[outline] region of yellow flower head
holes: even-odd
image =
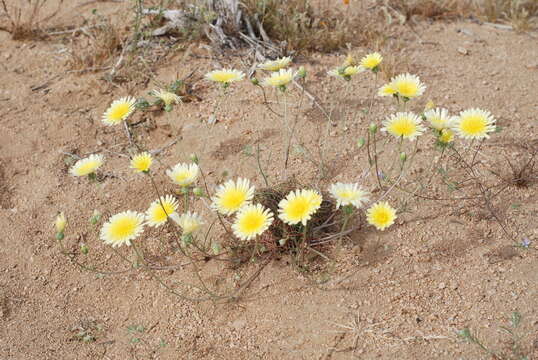
[[[143,232],[144,220],[144,215],[133,211],[124,211],[126,212],[119,213],[111,217],[103,226],[100,233],[100,238],[107,244],[109,244],[113,247],[117,247],[125,244],[130,247],[132,241]]]
[[[61,213],[57,215],[54,225],[57,233],[63,233],[67,224],[67,220],[63,212],[61,212]]]
[[[199,169],[198,165],[194,163],[188,164],[181,163],[176,165],[171,169],[167,170],[166,173],[172,180],[175,183],[180,186],[185,187],[189,186],[195,182],[199,174]]]
[[[406,113],[405,112],[401,112],[392,115],[381,123],[385,126],[380,131],[387,131],[392,135],[398,138],[403,138],[407,139],[412,140],[423,133],[425,129],[421,124],[421,119],[416,115],[410,112]]]
[[[495,131],[496,127],[495,124],[495,120],[489,111],[473,108],[461,112],[454,122],[453,129],[460,137],[467,139],[474,139],[489,138],[488,133]]]
[[[243,207],[238,211],[236,219],[232,226],[232,229],[235,235],[242,240],[250,240],[263,233],[269,228],[273,221],[273,213],[259,204],[250,204]]]
[[[266,61],[266,62],[259,65],[258,66],[260,69],[268,71],[278,71],[281,69],[288,67],[292,60],[291,57],[285,57],[270,61]]]
[[[152,95],[154,96],[161,100],[164,104],[165,106],[169,106],[172,104],[179,104],[181,101],[181,97],[177,95],[176,94],[165,90],[160,89],[152,91]]]
[[[215,70],[208,73],[205,76],[207,80],[224,84],[228,84],[234,82],[242,80],[245,76],[245,74],[239,70],[227,69],[222,69],[220,70]]]
[[[452,127],[454,121],[454,117],[449,116],[448,110],[443,108],[439,108],[435,109],[432,109],[425,112],[424,114],[426,118],[429,122],[432,128],[440,131],[444,129],[448,129]]]
[[[426,86],[422,84],[419,77],[415,75],[407,74],[400,74],[391,80],[391,86],[395,89],[399,96],[409,99],[414,98],[420,96],[425,92]]]
[[[225,215],[231,215],[245,205],[249,204],[253,197],[255,189],[254,186],[250,186],[250,182],[248,179],[238,178],[237,181],[229,180],[225,183],[217,188],[215,195],[212,199],[212,208]]]
[[[130,168],[134,169],[137,172],[145,172],[143,173],[149,172],[150,168],[151,165],[153,160],[151,155],[147,152],[143,152],[138,154],[133,157],[130,163]]]
[[[303,190],[291,191],[286,197],[279,202],[279,218],[287,224],[293,225],[301,223],[306,226],[308,220],[310,220],[313,214],[315,214],[321,205],[322,197],[316,190]]]
[[[151,226],[158,227],[162,225],[167,221],[168,217],[175,213],[178,207],[178,203],[176,199],[171,195],[167,195],[161,198],[154,201],[146,212],[146,220],[147,224]]]
[[[396,218],[396,210],[390,206],[387,202],[378,202],[369,208],[366,213],[368,223],[376,227],[377,229],[382,231],[393,224]]]
[[[358,184],[354,183],[348,184],[338,182],[338,183],[330,185],[329,191],[332,195],[337,201],[336,207],[351,205],[355,206],[356,208],[360,208],[368,199],[368,193],[360,188]]]
[[[281,69],[277,72],[273,72],[269,77],[266,77],[263,81],[261,85],[281,88],[287,86],[291,82],[292,82],[295,76],[293,70],[289,69]]]
[[[391,83],[390,83],[382,86],[378,91],[378,96],[392,96],[397,94],[397,90],[395,89]]]
[[[442,144],[447,144],[453,141],[454,139],[454,133],[452,130],[448,129],[443,129],[440,134],[438,138],[439,142],[444,143]]]
[[[70,169],[69,172],[74,176],[85,176],[93,173],[102,165],[104,161],[104,157],[101,155],[93,154],[88,157],[83,159],[78,160]]]
[[[360,64],[362,67],[373,71],[377,70],[378,66],[382,62],[383,58],[379,53],[375,52],[367,55],[361,59],[361,63]]]
[[[188,212],[181,215],[181,216],[174,212],[170,217],[172,219],[181,227],[184,235],[191,234],[197,230],[202,226],[204,222],[202,218],[196,213],[192,212]]]
[[[103,123],[107,125],[115,125],[125,120],[134,112],[136,100],[132,97],[124,97],[114,101],[105,112],[102,118]]]

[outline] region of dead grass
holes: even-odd
[[[46,37],[47,35],[43,28],[43,25],[54,18],[62,8],[63,4],[63,0],[59,0],[56,7],[52,10],[46,11],[47,0],[30,0],[24,1],[20,0],[16,1],[17,5],[6,4],[6,0],[1,0],[2,12],[2,17],[6,17],[8,21],[8,26],[0,26],[0,29],[9,32],[14,40],[42,39]]]
[[[109,19],[102,16],[95,16],[97,17],[85,26],[71,40],[69,65],[72,70],[86,70],[90,69],[99,70],[110,65],[113,60],[121,51],[122,45],[121,36],[118,28],[113,25]]]

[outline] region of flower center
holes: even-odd
[[[252,233],[256,232],[263,226],[264,222],[264,218],[261,214],[257,213],[252,213],[245,215],[241,222],[242,231],[246,233]]]
[[[237,189],[230,189],[223,195],[222,200],[222,206],[227,209],[230,210],[235,210],[239,208],[244,202],[246,200],[246,196],[245,192],[242,191]]]
[[[416,84],[415,84],[411,82],[402,82],[398,84],[398,91],[402,96],[409,97],[415,96],[418,90]]]
[[[114,222],[111,227],[110,232],[112,238],[118,240],[125,238],[133,234],[136,227],[136,221],[132,219],[126,218],[122,218]]]
[[[306,216],[310,207],[310,202],[308,199],[304,198],[300,198],[293,201],[289,204],[288,213],[291,218],[296,219],[301,219]]]
[[[122,103],[115,106],[110,113],[110,118],[114,120],[121,120],[126,116],[129,111],[129,104],[123,103]]]
[[[412,120],[405,118],[402,119],[398,120],[393,123],[392,128],[393,133],[397,135],[398,136],[408,137],[412,135],[413,135],[416,130],[416,126]]]
[[[462,131],[467,134],[476,135],[484,133],[486,126],[486,122],[484,118],[476,115],[472,115],[464,118],[461,122],[460,126]]]
[[[377,212],[376,213],[374,216],[375,222],[376,223],[380,225],[383,225],[387,223],[389,219],[389,214],[385,211],[381,210]]]

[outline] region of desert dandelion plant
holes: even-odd
[[[421,135],[425,130],[421,123],[421,119],[415,114],[410,112],[400,112],[392,115],[381,123],[385,126],[380,131],[385,131],[398,138],[402,138],[412,140]]]
[[[358,184],[354,183],[342,183],[338,182],[330,186],[329,191],[334,198],[335,198],[337,202],[336,207],[352,205],[359,209],[368,199],[368,192],[360,188]]]
[[[110,126],[118,124],[125,120],[134,112],[136,100],[132,97],[124,97],[114,101],[105,112],[103,115],[102,120],[105,124]]]
[[[281,69],[277,72],[273,72],[270,76],[265,78],[262,83],[265,86],[278,88],[285,91],[287,85],[292,82],[295,76],[293,70],[289,69]]]
[[[441,108],[435,108],[437,109],[432,109],[425,112],[424,115],[431,126],[433,128],[440,131],[444,129],[448,129],[452,128],[455,118],[450,116],[447,109]]]
[[[178,203],[176,199],[171,195],[167,195],[154,201],[146,212],[146,221],[148,225],[158,227],[162,225],[167,221],[168,217],[175,213],[178,207]]]
[[[101,155],[97,154],[93,154],[88,157],[83,159],[78,160],[69,170],[70,174],[77,177],[91,175],[89,174],[94,174],[97,169],[102,166],[105,158]]]
[[[421,96],[425,92],[426,87],[420,80],[419,76],[408,74],[401,74],[392,79],[390,83],[391,87],[395,90],[397,94],[405,100],[407,100]]]
[[[203,219],[195,212],[188,212],[181,215],[174,213],[169,217],[180,226],[182,230],[184,235],[192,234],[200,228],[204,223]]]
[[[294,225],[300,223],[305,226],[312,216],[321,207],[322,197],[316,190],[307,190],[303,189],[290,192],[286,197],[279,202],[279,213],[278,217],[287,224]]]
[[[367,218],[367,222],[375,227],[379,230],[384,230],[393,224],[396,218],[396,210],[389,205],[388,202],[378,202],[369,208],[366,213]]]
[[[254,196],[255,187],[250,185],[249,179],[239,178],[235,181],[229,180],[218,187],[214,197],[212,199],[212,208],[225,215],[230,215],[238,211],[243,206],[249,203]]]
[[[378,53],[376,52],[368,54],[361,59],[360,66],[366,69],[373,70],[371,71],[376,72],[379,70],[379,66],[383,59],[383,57]]]
[[[453,130],[461,137],[467,139],[476,139],[489,138],[488,133],[492,132],[496,130],[495,120],[489,111],[473,108],[475,109],[469,109],[461,112],[454,122]]]
[[[215,70],[210,72],[205,75],[205,78],[210,81],[217,82],[223,84],[226,88],[230,83],[240,81],[244,79],[245,75],[244,73],[238,70],[230,69],[222,69],[220,70]]]
[[[144,220],[144,215],[133,211],[124,211],[126,212],[119,213],[111,217],[103,226],[100,233],[100,237],[105,243],[110,245],[113,247],[117,247],[125,244],[129,246],[131,245],[131,241],[138,237],[143,232]]]
[[[291,57],[284,57],[274,60],[270,60],[258,65],[258,68],[268,71],[278,71],[287,67],[288,67],[292,60]]]
[[[153,161],[151,154],[147,152],[143,152],[134,156],[130,162],[130,168],[134,169],[137,172],[149,173],[150,167]]]
[[[193,184],[197,180],[199,173],[199,169],[198,165],[194,163],[190,164],[181,163],[176,165],[171,169],[167,170],[166,173],[172,180],[173,182],[182,187],[187,187]]]
[[[233,223],[232,228],[235,235],[242,240],[250,240],[260,235],[269,228],[273,221],[273,213],[259,204],[250,204],[243,207],[238,211],[235,222]]]

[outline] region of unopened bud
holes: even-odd
[[[374,134],[376,133],[378,128],[377,124],[373,123],[372,122],[369,126],[369,129],[370,133]]]
[[[426,104],[424,110],[425,111],[431,110],[431,109],[435,108],[435,104],[430,98]]]
[[[196,187],[193,190],[193,194],[196,196],[201,197],[205,194],[204,193],[203,189],[199,188],[200,187]]]
[[[67,224],[67,220],[63,212],[59,213],[61,214],[58,214],[55,220],[55,224],[56,232],[59,233],[63,233]]]
[[[259,80],[257,78],[253,77],[252,79],[251,77],[251,83],[256,86],[260,85],[259,84]]]
[[[357,142],[358,149],[359,148],[360,148],[365,145],[365,141],[366,142],[364,138],[360,138]]]
[[[81,253],[85,255],[88,254],[89,250],[88,246],[84,244],[82,244],[80,248]]]
[[[194,153],[190,155],[190,159],[193,163],[197,164],[199,163],[199,159],[196,154],[194,154]]]
[[[305,78],[307,74],[306,69],[305,70],[304,66],[302,66],[298,69],[297,76],[299,78]]]
[[[402,163],[406,161],[407,160],[407,156],[405,152],[401,152],[403,153],[400,153],[400,159]]]

